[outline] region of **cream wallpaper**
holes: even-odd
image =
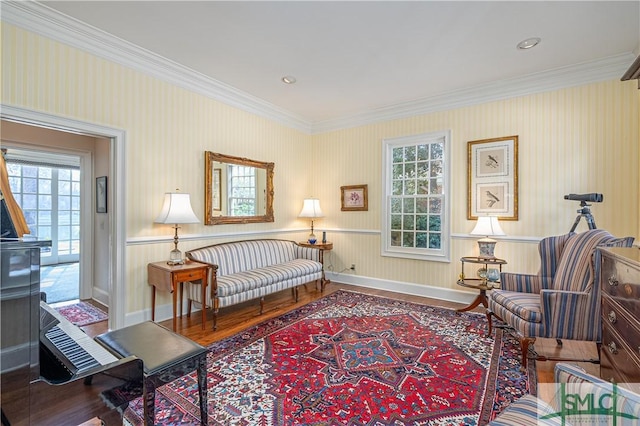
[[[601,83],[420,116],[314,136],[313,155],[320,167],[331,168],[335,173],[322,173],[322,181],[315,181],[315,191],[328,215],[321,226],[349,229],[380,230],[382,139],[446,129],[452,129],[452,185],[452,234],[469,234],[475,223],[466,219],[467,179],[467,141],[514,135],[519,135],[519,220],[500,222],[507,235],[496,247],[496,255],[508,260],[507,270],[533,273],[538,269],[537,247],[529,240],[568,232],[575,221],[580,202],[564,200],[564,194],[597,192],[604,194],[604,203],[594,203],[591,209],[598,227],[609,230],[613,234],[639,236],[639,132],[637,83],[610,81]],[[460,262],[444,264],[380,257],[380,235],[347,235],[335,251],[338,271],[351,263],[357,263],[357,273],[370,277],[454,288]],[[339,186],[365,183],[369,185],[369,212],[340,212]],[[475,239],[453,238],[451,260],[478,253]],[[588,229],[583,218],[577,231]]]
[[[475,254],[476,242],[468,234],[475,223],[466,220],[466,147],[467,141],[513,135],[519,135],[519,221],[501,222],[507,236],[498,243],[495,254],[508,260],[507,270],[533,272],[538,268],[535,241],[543,236],[568,232],[576,216],[579,203],[562,199],[565,193],[603,192],[604,202],[591,207],[597,224],[615,234],[639,236],[640,97],[635,82],[610,81],[311,136],[286,127],[7,24],[2,24],[2,103],[126,130],[126,209],[127,239],[126,311],[130,314],[150,309],[150,292],[146,283],[146,263],[164,259],[172,246],[167,238],[157,243],[154,238],[171,236],[171,227],[152,223],[162,204],[162,193],[177,189],[191,193],[194,210],[202,218],[204,206],[204,150],[275,163],[275,223],[219,226],[184,225],[180,233],[186,237],[179,247],[184,250],[228,239],[249,238],[253,232],[275,238],[304,239],[308,231],[308,222],[296,218],[304,198],[312,195],[319,198],[326,217],[316,222],[317,234],[325,229],[334,245],[326,266],[337,274],[332,279],[339,281],[348,265],[356,263],[356,275],[363,284],[369,278],[379,280],[392,289],[396,283],[412,283],[427,289],[431,286],[460,291],[454,283],[459,271],[458,257]],[[452,263],[437,263],[380,257],[381,139],[447,129],[452,130],[452,234]],[[369,188],[369,210],[365,212],[340,212],[340,185],[367,184]],[[169,303],[169,295],[159,295],[158,304]]]

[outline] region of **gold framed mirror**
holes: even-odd
[[[205,225],[269,222],[274,222],[273,201],[274,192],[273,183],[274,163],[263,162],[205,151]]]

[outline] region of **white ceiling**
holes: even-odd
[[[462,90],[624,54],[629,55],[629,66],[638,52],[640,40],[640,1],[498,2],[427,1],[345,2],[319,1],[278,2],[212,1],[82,1],[50,2],[45,5],[264,101],[313,123],[339,119]],[[516,43],[531,36],[543,39],[537,47],[526,51],[516,50]],[[297,84],[287,85],[280,81],[284,75],[296,76]]]

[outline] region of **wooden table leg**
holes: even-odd
[[[206,275],[202,278],[201,287],[201,296],[202,304],[201,302],[202,320],[202,330],[205,330],[206,316],[206,289],[208,282],[208,268],[205,274]]]
[[[183,314],[183,287],[184,283],[182,282],[180,282],[180,305],[179,303],[180,318],[182,318]]]
[[[176,287],[176,283],[174,283],[173,288],[173,331],[176,332],[177,324],[177,308],[178,290]]]
[[[152,286],[152,321],[155,321],[155,310],[156,292],[156,287],[154,286]]]
[[[471,304],[464,308],[457,309],[457,312],[464,312],[469,311],[475,308],[481,304],[486,308],[488,308],[488,301],[486,295],[486,290],[480,290],[480,293],[474,300]]]

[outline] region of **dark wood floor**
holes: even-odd
[[[465,306],[456,303],[422,297],[403,294],[336,283],[330,283],[322,294],[311,284],[300,287],[298,303],[294,301],[290,291],[285,291],[265,297],[265,312],[259,316],[259,302],[256,300],[221,309],[218,319],[218,327],[217,331],[212,331],[212,314],[209,312],[205,331],[201,327],[201,315],[192,314],[191,317],[184,316],[178,319],[177,332],[205,346],[213,342],[230,336],[260,322],[280,315],[340,289],[355,291],[421,303],[456,309]],[[538,339],[535,346],[537,351],[548,356],[560,356],[569,358],[592,357],[597,358],[597,352],[596,345],[591,343],[574,342],[566,341],[561,349],[557,347],[555,340],[547,339]],[[548,391],[543,384],[553,382],[553,369],[555,362],[546,361],[536,363],[539,385],[539,396],[547,400],[551,397],[544,394]],[[107,330],[106,322],[84,327],[85,331],[92,336],[99,334]],[[580,363],[583,367],[593,374],[599,375],[599,366],[589,363]],[[88,412],[85,418],[77,417],[78,421],[71,424],[78,424],[91,417]],[[160,323],[170,329],[172,325],[171,319]],[[481,306],[474,311],[484,312]]]

